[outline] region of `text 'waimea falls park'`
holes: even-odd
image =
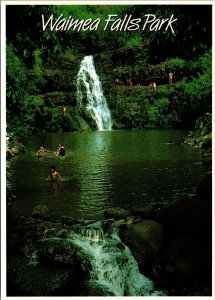
[[[133,18],[132,15],[125,15],[124,18],[118,18],[118,16],[114,14],[115,15],[108,15],[108,20],[106,18],[103,30],[118,31],[135,31],[139,29],[143,30],[156,31],[160,31],[161,29],[166,31],[171,30],[174,34],[173,23],[177,21],[177,18],[174,19],[173,13],[169,18],[164,19],[160,19],[155,16],[157,15],[151,14],[145,14],[145,21],[140,18]],[[85,20],[86,19],[76,19],[71,16],[68,18],[64,18],[64,15],[62,13],[55,21],[53,13],[46,21],[44,16],[42,13],[42,27],[44,32],[48,27],[52,31],[70,31],[68,30],[75,31],[95,31],[99,28],[102,21],[98,18],[94,20],[90,18]]]

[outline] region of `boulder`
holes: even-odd
[[[116,207],[115,208],[111,208],[107,209],[104,213],[105,218],[109,218],[122,219],[128,217],[130,214],[130,212],[122,208]]]
[[[128,245],[137,261],[143,265],[150,261],[149,259],[155,258],[159,251],[162,245],[163,241],[163,226],[155,221],[146,219],[139,223],[135,224],[134,223],[127,226],[127,230],[121,231],[122,239],[126,245]]]
[[[150,204],[142,207],[140,207],[133,209],[133,215],[143,217],[141,218],[151,219],[154,213],[154,209],[153,205]]]
[[[38,205],[34,207],[32,211],[32,217],[39,218],[48,218],[49,216],[49,211],[47,207],[48,206],[42,205]]]
[[[8,234],[7,239],[7,253],[11,254],[16,253],[21,253],[22,250],[24,246],[24,236],[19,233],[14,233]]]
[[[189,233],[193,235],[203,235],[207,234],[210,230],[211,226],[211,209],[207,202],[196,198],[190,198],[188,199],[181,199],[167,206],[162,208],[156,212],[154,219],[160,223],[164,226],[164,231],[166,239],[171,239],[177,235],[186,234],[184,233]]]
[[[212,166],[212,153],[211,149],[206,151],[205,151],[203,155],[203,164],[207,166]]]
[[[184,142],[185,143],[195,148],[202,148],[203,150],[207,150],[211,149],[212,145],[212,132],[211,134],[212,128],[212,117],[211,113],[205,113],[205,114],[198,118],[196,121],[195,127],[193,132],[189,132]]]
[[[170,243],[166,251],[165,255],[166,267],[166,271],[169,273],[168,276],[186,276],[200,273],[199,274],[201,277],[201,273],[207,269],[209,255],[207,247],[201,240],[194,238],[186,234],[180,235],[173,239]]]
[[[56,238],[49,238],[40,240],[39,244],[40,246],[38,250],[38,255],[44,259],[48,259],[50,260],[59,262],[64,264],[75,265],[77,260],[77,250],[75,246],[65,240],[64,239],[55,237]]]
[[[78,274],[75,270],[70,267],[66,267],[58,265],[48,265],[44,266],[40,265],[37,265],[33,267],[27,264],[28,263],[19,257],[15,256],[9,259],[7,268],[8,274],[8,296],[17,296],[17,294],[20,296],[53,296],[76,295],[75,291],[77,288],[77,284],[79,284],[83,278],[78,279]],[[70,289],[68,292],[68,288]]]
[[[66,225],[70,225],[70,226],[74,225],[78,223],[79,222],[72,217],[64,215],[64,216],[61,217],[61,223]]]
[[[212,201],[212,174],[209,174],[205,176],[200,182],[197,189],[197,194],[200,200],[201,199],[210,202]]]
[[[205,137],[205,138],[202,143],[202,149],[207,150],[211,148],[212,146],[212,136],[211,133],[209,137],[209,135]]]

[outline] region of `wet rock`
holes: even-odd
[[[211,134],[205,138],[202,143],[202,149],[206,150],[211,148],[212,146],[212,135]]]
[[[201,148],[204,150],[206,150],[211,149],[212,145],[212,117],[211,113],[206,113],[200,117],[196,120],[195,128],[194,128],[193,132],[189,132],[184,142],[184,143],[189,145],[195,148]]]
[[[69,233],[68,230],[64,229],[62,229],[58,231],[56,235],[56,237],[62,238],[66,238],[69,237]]]
[[[119,219],[117,220],[112,222],[112,228],[117,227],[118,228],[124,225],[126,225],[127,228],[127,221],[124,219]]]
[[[208,175],[204,177],[201,181],[198,186],[197,191],[198,198],[206,201],[211,202],[212,200],[212,174],[208,174]]]
[[[88,290],[88,296],[116,296],[113,292],[109,291],[108,287],[102,286],[98,286],[98,283],[94,288],[93,284],[91,285],[89,285]]]
[[[38,252],[41,257],[46,258],[66,264],[75,265],[77,261],[77,255],[76,257],[77,252],[77,248],[70,243],[65,240],[60,238],[55,237],[53,238],[47,238],[40,241],[39,244],[40,246]]]
[[[68,216],[62,216],[61,219],[61,223],[67,225],[71,225],[71,226],[76,224],[79,222],[72,217]]]
[[[9,254],[16,253],[20,253],[22,250],[24,246],[25,241],[23,235],[22,235],[19,233],[11,233],[13,234],[9,234],[7,238],[7,250]]]
[[[24,145],[18,141],[17,140],[16,138],[12,138],[14,139],[10,139],[8,145],[8,146],[11,150],[13,154],[23,153],[26,152],[26,149]]]
[[[121,233],[122,239],[127,246],[131,249],[134,255],[138,262],[144,265],[152,258],[155,258],[161,247],[163,242],[163,226],[160,224],[152,220],[144,220],[141,222],[136,224],[132,224],[127,226],[127,230]]]
[[[128,225],[133,223],[137,223],[135,221],[135,217],[133,216],[128,216],[130,217],[126,217],[126,222]]]
[[[74,294],[74,288],[77,284],[77,272],[70,268],[66,268],[62,266],[57,266],[51,265],[47,266],[37,265],[33,267],[28,265],[26,261],[19,257],[15,256],[9,258],[7,272],[8,270],[8,280],[9,288],[12,283],[18,291],[18,296],[47,296],[66,295],[66,290],[70,285],[70,295]],[[8,288],[8,296],[13,296],[13,289]],[[17,296],[17,290],[16,292],[15,296]]]
[[[130,212],[124,209],[117,207],[115,208],[110,208],[105,211],[104,214],[105,217],[108,218],[122,219],[128,217],[130,214]]]
[[[25,219],[25,224],[27,225],[31,225],[41,223],[43,220],[39,218],[35,217],[36,218],[30,217]]]
[[[212,153],[210,150],[209,152],[205,152],[203,155],[203,164],[207,166],[212,166]]]
[[[133,210],[133,214],[136,216],[141,216],[143,218],[147,219],[151,219],[154,213],[154,209],[153,205],[150,204],[142,207],[136,208]]]
[[[49,221],[41,221],[41,222],[35,225],[35,230],[38,238],[42,238],[43,236],[44,235],[51,231],[53,232],[53,228],[55,228],[53,223]]]
[[[49,216],[49,212],[48,208],[44,205],[38,205],[34,207],[32,213],[32,217],[41,218],[48,218]]]
[[[177,235],[185,234],[186,233],[190,233],[194,235],[206,234],[210,230],[211,224],[211,209],[209,205],[204,201],[200,200],[196,198],[190,198],[188,199],[181,199],[169,205],[162,208],[156,212],[154,219],[155,220],[160,223],[164,226],[164,231],[166,238],[172,238]]]
[[[155,260],[151,263],[149,270],[150,279],[153,279],[151,280],[161,282],[162,278],[162,268],[161,263],[160,263]]]
[[[205,271],[209,271],[208,268],[209,265],[208,262],[210,260],[209,247],[205,246],[205,244],[198,239],[192,237],[188,235],[184,234],[185,235],[180,235],[173,239],[169,245],[167,249],[165,254],[166,266],[166,271],[168,272],[168,276],[173,276],[177,277],[184,276],[190,276],[196,274],[200,275]]]

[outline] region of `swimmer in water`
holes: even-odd
[[[59,144],[58,147],[57,151],[53,154],[60,157],[66,156],[65,155],[65,149],[63,145],[61,144]]]
[[[61,181],[62,181],[62,177],[61,176],[57,171],[55,166],[51,166],[50,171],[50,175],[48,176],[48,180],[57,181],[58,177],[60,180]]]

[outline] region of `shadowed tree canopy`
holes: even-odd
[[[162,57],[174,57],[179,56],[185,58],[193,58],[203,53],[209,47],[211,47],[212,33],[212,10],[210,5],[124,5],[80,5],[75,6],[63,5],[8,5],[6,10],[7,20],[7,38],[9,42],[13,42],[18,51],[22,52],[31,51],[36,48],[44,49],[46,53],[64,53],[69,50],[72,53],[89,53],[93,54],[105,51],[110,51],[117,48],[135,45],[145,45],[148,50],[147,57],[153,61],[157,61]],[[163,30],[157,31],[143,30],[139,29],[135,31],[103,31],[104,23],[110,13],[122,18],[126,15],[132,15],[133,18],[140,18],[144,20],[146,14],[153,14],[159,19],[169,18],[172,14],[178,19],[174,26],[175,33]],[[58,31],[42,30],[42,13],[47,17],[53,14],[55,18],[59,17],[62,13],[65,18],[71,17],[80,19],[97,18],[101,18],[101,25],[97,31]]]

